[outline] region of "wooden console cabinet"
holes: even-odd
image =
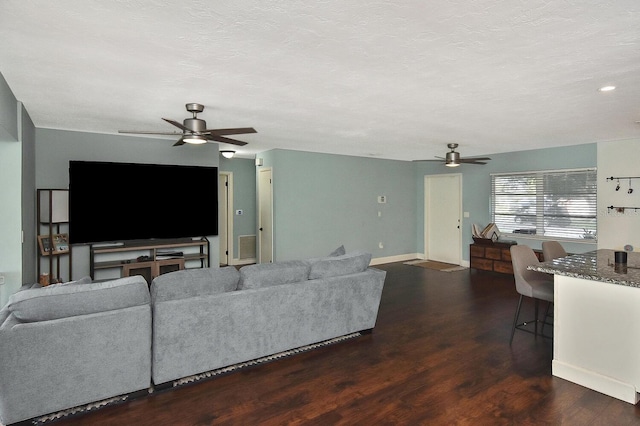
[[[188,239],[153,241],[140,241],[120,243],[112,246],[91,246],[90,253],[90,273],[92,278],[96,280],[96,272],[111,270],[111,274],[118,269],[118,275],[122,277],[137,275],[143,276],[149,284],[158,275],[188,268],[202,268],[208,266],[209,242],[205,237],[198,239]],[[169,252],[179,252],[181,255],[164,255]]]
[[[513,274],[513,270],[510,252],[510,247],[515,243],[496,242],[489,244],[479,244],[475,243],[470,245],[470,267],[479,270],[509,274]],[[540,261],[543,260],[542,252],[538,250],[533,250]]]

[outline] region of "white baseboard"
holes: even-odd
[[[634,384],[624,382],[607,376],[556,360],[552,360],[552,373],[553,375],[604,394],[635,405],[639,400]]]
[[[403,262],[418,259],[426,259],[424,253],[411,253],[409,254],[399,255],[384,257],[376,258],[372,258],[370,265],[376,265],[388,263],[399,262]],[[466,267],[470,267],[470,261],[466,260],[461,260],[460,265]]]
[[[399,255],[384,257],[376,258],[372,258],[370,265],[376,265],[388,263],[399,262],[407,261],[412,260],[419,258],[417,253],[412,253],[410,254]]]

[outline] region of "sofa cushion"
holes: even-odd
[[[251,265],[244,266],[240,270],[240,280],[238,289],[245,289],[266,287],[276,285],[299,282],[308,280],[310,266],[308,262],[296,260],[294,261],[289,261]]]
[[[335,256],[319,259],[315,259],[311,264],[309,276],[309,280],[351,274],[365,271],[369,265],[372,255],[368,253],[356,251],[351,253],[340,256]]]
[[[237,288],[240,275],[237,269],[233,265],[221,268],[210,268],[188,269],[173,272],[161,275],[155,278],[151,285],[151,296],[154,303],[160,301],[172,300],[235,291]]]
[[[135,276],[103,282],[79,285],[54,285],[21,291],[12,295],[9,299],[7,306],[10,312],[19,320],[23,322],[32,322],[43,321],[120,309],[148,304],[150,300],[148,288],[144,279],[139,276]]]

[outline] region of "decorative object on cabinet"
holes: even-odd
[[[110,244],[99,244],[91,245],[90,252],[90,276],[96,280],[96,271],[119,270],[119,276],[123,277],[135,275],[142,275],[149,284],[156,277],[162,274],[179,270],[193,268],[203,268],[209,266],[209,240],[205,237],[195,239],[189,238],[166,240],[149,240],[129,241]]]
[[[64,281],[61,259],[65,257],[68,261],[68,280],[72,280],[72,251],[69,241],[68,233],[62,232],[68,228],[69,215],[68,208],[69,193],[67,189],[37,189],[37,216],[38,220],[37,235],[39,254],[37,269],[40,282],[53,283]],[[42,275],[46,276],[41,280]]]

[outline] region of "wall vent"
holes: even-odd
[[[239,237],[239,260],[248,259],[256,259],[256,235],[244,235]]]

